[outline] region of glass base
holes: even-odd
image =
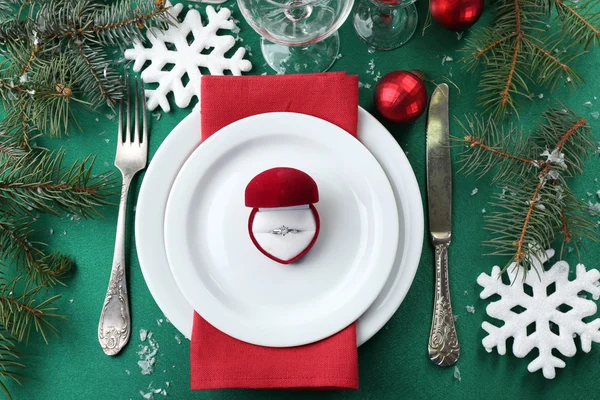
[[[308,46],[301,47],[285,46],[268,41],[263,38],[261,41],[261,47],[263,55],[268,65],[272,68],[279,74],[312,73],[323,72],[329,69],[338,58],[340,43],[338,32],[334,32],[332,35],[325,39]]]
[[[362,0],[357,6],[354,12],[353,21],[355,29],[359,37],[370,46],[378,50],[391,50],[399,47],[407,43],[414,33],[416,29],[418,21],[418,16],[416,7],[413,3],[403,7],[397,7],[377,5],[368,0]]]

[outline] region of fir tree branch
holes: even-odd
[[[509,154],[491,147],[483,143],[481,138],[478,138],[468,135],[464,137],[464,140],[469,147],[475,147],[479,148],[484,151],[490,152],[494,154],[499,157],[513,160],[517,161],[534,166],[537,160],[532,160]]]
[[[82,44],[79,41],[75,40],[72,42],[78,50],[80,55],[82,59],[85,63],[90,74],[93,78],[101,94],[109,105],[114,105],[117,101],[106,88],[98,72],[96,71],[91,59],[86,53]]]
[[[39,46],[34,44],[29,58],[22,71],[21,76],[26,76],[31,66],[40,48]]]
[[[600,0],[583,0],[575,2],[568,0],[499,0],[496,4],[496,17],[492,27],[483,27],[478,30],[468,39],[465,51],[470,54],[463,59],[469,70],[474,70],[482,64],[486,65],[479,83],[480,93],[479,101],[486,111],[498,119],[504,119],[509,115],[509,111],[518,113],[517,98],[530,98],[531,94],[527,82],[532,81],[553,91],[561,81],[572,87],[578,87],[584,80],[570,65],[574,59],[584,53],[581,48],[582,44],[587,47],[600,41],[600,15],[595,8],[600,4]],[[561,23],[561,31],[554,33],[545,32],[541,27],[552,19],[550,11],[553,7],[557,10],[556,22]]]
[[[515,36],[516,40],[511,64],[510,65],[510,71],[506,80],[506,84],[504,89],[500,95],[502,99],[502,106],[505,108],[510,99],[509,94],[513,85],[513,80],[517,65],[521,43],[523,39],[523,36],[521,24],[521,11],[520,4],[519,0],[513,0],[514,4],[515,14]]]
[[[542,187],[546,182],[547,176],[550,171],[550,163],[547,163],[545,167],[542,170],[539,176],[539,180],[537,184],[530,200],[525,219],[522,225],[521,233],[518,240],[515,245],[516,247],[516,252],[514,258],[515,262],[520,265],[530,254],[525,249],[526,242],[525,242],[533,213],[540,197]]]
[[[61,279],[71,268],[71,259],[58,253],[47,255],[38,247],[42,245],[37,242],[32,242],[27,238],[34,234],[32,227],[33,220],[28,221],[23,219],[17,220],[12,220],[4,216],[0,222],[0,255],[5,265],[13,264],[19,269],[25,269],[28,280],[44,286],[53,285],[61,283]]]
[[[467,119],[467,123],[461,124],[466,136],[452,140],[467,148],[460,156],[461,170],[467,174],[476,173],[480,176],[492,172],[495,180],[503,189],[492,204],[492,211],[486,217],[486,228],[495,236],[484,244],[494,249],[490,254],[510,257],[507,266],[514,262],[528,269],[540,248],[549,248],[557,236],[562,234],[564,242],[578,244],[584,239],[599,241],[594,223],[585,212],[587,206],[569,191],[566,179],[583,170],[583,161],[589,153],[597,148],[598,143],[585,119],[566,109],[554,106],[544,114],[544,121],[535,133],[527,136],[517,129],[511,126],[507,132],[491,118]]]
[[[3,287],[0,293],[0,324],[19,342],[27,342],[33,329],[40,334],[44,341],[48,344],[47,332],[56,334],[57,330],[51,322],[54,320],[65,318],[55,313],[57,308],[52,305],[60,296],[58,295],[39,301],[39,295],[45,290],[43,286],[39,286],[32,289],[26,287],[22,295],[15,295],[17,288],[16,284],[19,280],[16,280]]]
[[[518,34],[514,32],[513,32],[491,43],[484,48],[475,52],[472,56],[473,58],[478,59],[482,56],[486,54],[500,45],[513,38]]]
[[[562,225],[561,229],[563,234],[564,240],[565,243],[571,242],[572,238],[571,232],[569,226],[565,212],[565,210],[563,206],[561,209],[561,215]]]
[[[42,153],[34,157],[25,157],[14,163],[4,160],[0,160],[0,200],[13,210],[27,213],[33,210],[57,215],[59,209],[85,217],[99,216],[96,207],[108,204],[107,199],[115,193],[115,181],[109,176],[92,175],[94,157],[88,157],[80,161],[76,161],[69,169],[63,167],[64,152],[56,153]]]
[[[559,17],[563,19],[563,31],[567,34],[577,33],[573,39],[587,47],[595,41],[596,45],[600,37],[600,30],[592,24],[594,23],[598,23],[598,13],[591,9],[599,3],[594,1],[589,1],[587,7],[584,3],[583,7],[584,11],[589,11],[585,15],[575,10],[574,6],[582,6],[578,1],[572,6],[567,3],[563,0],[553,0],[558,13]]]
[[[7,335],[5,330],[0,330],[0,377],[4,379],[4,380],[9,379],[20,385],[21,374],[17,371],[25,368],[25,365],[18,361],[20,357],[20,352],[18,351],[13,339]],[[8,389],[2,381],[0,381],[0,389],[6,396],[7,400],[11,400],[12,398]]]

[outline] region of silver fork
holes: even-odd
[[[123,100],[119,105],[119,120],[117,149],[115,161],[115,166],[121,171],[123,179],[119,210],[114,253],[112,268],[108,287],[98,326],[98,338],[104,353],[110,356],[118,354],[129,340],[131,331],[131,322],[126,282],[124,249],[125,244],[126,211],[128,192],[132,179],[137,172],[145,168],[147,162],[148,144],[147,118],[145,97],[142,92],[142,136],[140,141],[140,131],[139,100],[140,96],[138,78],[135,79],[135,106],[133,139],[131,133],[131,121],[130,90],[128,80],[126,77],[127,95],[126,127],[125,138],[123,138]]]

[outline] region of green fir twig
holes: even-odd
[[[461,147],[466,145],[466,149],[459,157],[462,173],[475,174],[480,177],[489,174],[494,175],[492,179],[502,190],[491,202],[494,211],[486,215],[486,230],[491,232],[492,238],[483,244],[490,249],[490,254],[509,258],[507,266],[514,262],[528,270],[541,249],[549,249],[557,237],[562,236],[564,243],[574,243],[578,248],[584,239],[598,241],[595,224],[589,217],[587,205],[573,194],[568,187],[569,178],[582,174],[585,160],[588,154],[596,149],[598,144],[586,120],[561,105],[550,109],[542,115],[544,121],[532,135],[526,135],[513,125],[505,130],[491,117],[469,117],[461,125],[465,136],[452,138]]]
[[[479,101],[484,110],[498,120],[503,119],[511,113],[517,114],[521,99],[530,100],[532,95],[530,85],[539,85],[554,90],[562,83],[573,89],[582,84],[584,78],[571,68],[571,64],[578,57],[586,53],[589,48],[598,44],[600,37],[600,0],[581,0],[577,1],[555,0],[501,0],[495,3],[495,18],[492,26],[477,29],[467,41],[467,47],[463,50],[469,54],[463,60],[471,72],[484,66],[479,85]],[[560,30],[556,31],[548,28],[550,23],[560,23]]]

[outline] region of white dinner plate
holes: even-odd
[[[135,227],[136,245],[142,271],[150,292],[167,319],[187,338],[191,338],[194,311],[179,289],[171,273],[166,256],[163,233],[166,204],[171,187],[181,167],[200,142],[200,110],[196,108],[175,127],[156,152],[146,172],[138,198]],[[357,322],[357,345],[362,345],[380,330],[398,309],[410,287],[417,269],[422,249],[424,224],[422,203],[416,178],[404,153],[390,134],[375,118],[360,107],[358,133],[359,139],[371,152],[379,162],[390,180],[396,198],[400,227],[397,252],[393,268],[383,289],[375,301]]]
[[[398,242],[398,214],[394,194],[385,173],[375,158],[358,140],[336,125],[310,115],[291,113],[266,113],[245,118],[228,125],[213,135],[194,151],[180,170],[169,195],[165,218],[165,245],[171,271],[184,296],[197,312],[213,326],[232,337],[252,344],[274,347],[292,347],[316,342],[337,333],[358,319],[376,299],[387,280],[395,258]],[[251,210],[244,203],[245,187],[256,175],[273,167],[292,167],[308,173],[317,183],[319,191],[320,234],[314,246],[301,260],[289,265],[278,264],[258,251],[248,234],[248,220]]]

